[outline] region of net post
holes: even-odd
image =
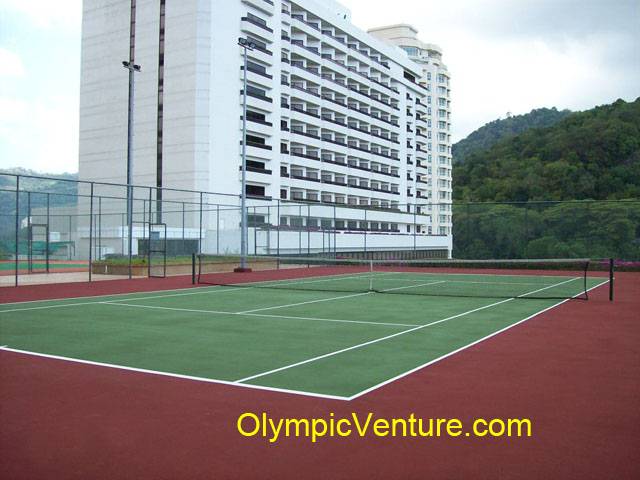
[[[614,301],[614,275],[615,263],[613,258],[609,258],[609,301],[612,302]]]
[[[192,275],[191,277],[192,285],[195,285],[196,283],[196,254],[194,253],[192,253]]]

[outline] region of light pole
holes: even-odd
[[[133,183],[132,179],[133,165],[133,125],[134,113],[135,73],[140,72],[141,68],[140,66],[128,61],[123,61],[122,66],[129,71],[129,76],[128,120],[127,155],[127,211],[128,233],[128,252],[129,266],[128,270],[129,278],[132,279],[132,272],[131,268],[132,258],[132,248],[133,242],[132,238],[133,230]]]
[[[247,271],[247,252],[248,230],[248,224],[246,204],[246,147],[247,129],[246,125],[247,119],[247,50],[254,50],[255,44],[244,38],[240,38],[237,44],[243,48],[244,67],[243,70],[243,95],[242,150],[242,165],[241,198],[241,259],[239,271]]]

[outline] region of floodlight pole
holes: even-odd
[[[248,222],[246,204],[246,152],[247,130],[247,50],[253,50],[256,45],[244,38],[238,39],[238,45],[243,48],[243,58],[244,62],[243,75],[243,94],[242,139],[242,151],[241,210],[241,254],[240,271],[246,271],[247,267],[247,262]]]
[[[129,71],[129,76],[128,120],[127,155],[127,170],[126,174],[127,190],[127,212],[128,234],[128,250],[129,266],[128,271],[129,279],[133,278],[131,266],[132,262],[133,232],[133,182],[132,178],[133,168],[133,131],[134,109],[135,83],[135,73],[140,72],[141,68],[140,66],[128,61],[123,61],[122,66]]]

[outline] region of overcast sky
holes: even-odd
[[[482,125],[507,113],[520,114],[539,107],[555,107],[582,110],[621,98],[630,101],[640,96],[640,0],[395,0],[388,2],[365,0],[342,0],[352,11],[354,23],[362,29],[397,23],[411,23],[417,28],[422,41],[439,44],[444,50],[444,59],[452,75],[453,119],[454,142],[464,137]],[[0,0],[0,168],[20,166],[53,173],[77,170],[81,0]]]

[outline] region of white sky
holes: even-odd
[[[411,23],[419,30],[422,41],[439,44],[444,50],[444,59],[452,75],[453,119],[454,142],[485,124],[510,112],[520,114],[542,106],[583,110],[621,98],[631,102],[640,95],[640,0],[395,0],[391,1],[341,0],[352,11],[354,24],[363,29],[397,23]],[[52,173],[77,172],[81,0],[0,0],[0,168],[23,167]]]

